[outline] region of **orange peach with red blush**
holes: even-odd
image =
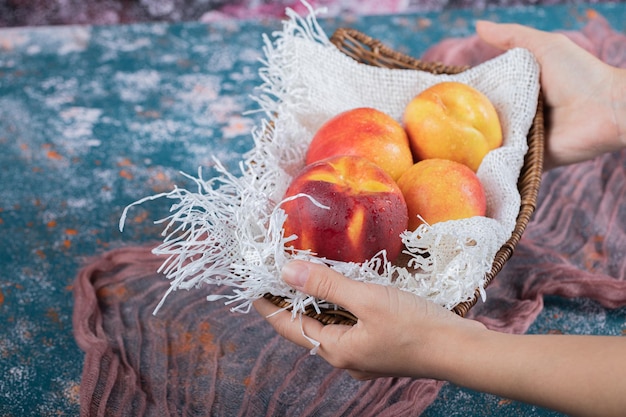
[[[501,124],[497,111],[488,97],[477,89],[461,82],[441,82],[419,93],[406,106],[403,116],[403,122],[409,137],[412,151],[416,161],[433,158],[449,159],[464,164],[474,171],[477,171],[484,157],[489,151],[501,146],[503,140]]]
[[[396,181],[404,171],[413,165],[413,157],[406,132],[401,124],[386,113],[373,108],[361,107],[342,112],[329,120],[318,129],[309,146],[305,160],[306,165],[334,156],[343,155],[353,155],[365,157],[386,171]]]
[[[393,261],[400,253],[403,246],[400,235],[407,227],[408,221],[407,208],[403,195],[395,181],[383,170],[365,158],[356,156],[336,156],[306,166],[292,181],[287,189],[282,207],[287,215],[284,225],[284,233],[286,237],[293,235],[297,236],[296,240],[288,243],[297,249],[309,249],[319,257],[346,262],[364,262],[384,249],[389,260]],[[314,203],[309,197],[327,208]],[[288,197],[299,196],[289,200]]]
[[[409,217],[408,230],[414,230],[423,223],[420,217],[427,223],[432,225],[439,222],[462,219],[477,216],[484,216],[486,212],[486,198],[483,186],[476,174],[466,166],[455,161],[440,159],[427,159],[416,163],[413,167],[406,171],[398,181],[398,185],[404,196],[407,205]]]

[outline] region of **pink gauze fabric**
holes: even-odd
[[[74,330],[76,341],[85,354],[80,394],[82,416],[123,415],[164,416],[417,416],[438,396],[442,381],[386,378],[365,382],[354,381],[343,371],[334,369],[321,359],[279,337],[265,321],[254,312],[246,315],[232,313],[222,302],[206,302],[204,290],[180,291],[171,295],[156,317],[151,314],[170,284],[156,271],[163,260],[150,253],[150,247],[130,247],[112,251],[93,260],[80,271],[75,283]],[[480,303],[470,311],[470,316],[502,332],[524,333],[542,309],[544,295],[591,298],[609,309],[626,305],[626,151],[601,156],[592,161],[557,169],[545,174],[537,210],[513,256],[488,289],[487,303]],[[581,31],[565,33],[606,62],[626,68],[626,37],[613,31],[601,16],[596,16]],[[472,38],[443,41],[432,48],[422,58],[450,63],[474,65],[492,57],[496,52]],[[223,288],[210,288],[211,294],[228,291]]]

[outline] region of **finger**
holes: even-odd
[[[478,21],[476,24],[476,31],[481,39],[495,47],[506,50],[517,47],[533,50],[539,47],[538,42],[544,43],[541,40],[543,32],[532,28],[517,24],[500,24],[488,21]]]
[[[292,261],[283,267],[281,272],[283,280],[291,286],[316,298],[330,302],[343,307],[357,316],[364,311],[362,306],[375,305],[378,291],[372,291],[373,285],[352,280],[324,265],[303,261]]]
[[[253,304],[258,313],[265,318],[278,334],[296,344],[308,349],[312,349],[317,347],[316,342],[320,342],[322,328],[323,324],[316,320],[304,315],[294,318],[291,312],[286,310],[282,310],[268,300],[262,298],[255,301]]]

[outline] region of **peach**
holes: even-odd
[[[367,158],[387,172],[396,181],[404,171],[413,165],[413,157],[407,135],[402,125],[386,113],[373,108],[362,107],[346,111],[335,116],[322,125],[315,134],[309,146],[305,160],[306,165],[337,155],[357,155]]]
[[[382,250],[386,250],[388,259],[392,261],[400,254],[403,245],[399,234],[406,230],[408,222],[407,208],[402,193],[393,179],[383,170],[365,158],[356,156],[337,156],[308,165],[291,181],[284,198],[305,194],[328,208],[319,207],[307,197],[302,196],[283,202],[282,207],[288,216],[284,224],[285,236],[297,235],[297,239],[291,243],[295,249],[310,249],[320,257],[347,262],[364,262]]]
[[[403,116],[404,126],[408,134],[413,155],[417,161],[432,158],[450,159],[464,164],[476,172],[485,155],[502,144],[502,130],[499,117],[495,108],[487,96],[469,85],[458,82],[441,82],[419,93],[406,106]]]
[[[476,174],[466,166],[454,161],[442,159],[427,159],[417,163],[404,173],[397,183],[403,194],[408,209],[409,221],[408,230],[414,230],[423,222],[418,218],[419,214],[428,224],[477,216],[484,216],[486,212],[486,198],[483,186]]]

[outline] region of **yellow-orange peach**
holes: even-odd
[[[389,261],[395,260],[402,248],[400,234],[406,229],[408,222],[407,208],[402,193],[393,179],[383,170],[363,157],[353,156],[337,156],[306,166],[292,181],[285,194],[285,198],[305,194],[328,208],[319,207],[308,198],[302,196],[283,202],[282,207],[287,215],[284,227],[285,236],[297,235],[297,239],[291,243],[295,249],[310,249],[320,257],[347,262],[364,262],[385,248]]]
[[[476,172],[485,155],[491,150],[501,146],[503,138],[501,124],[497,111],[487,96],[469,85],[458,82],[441,82],[421,92],[408,103],[403,114],[403,123],[408,134],[412,150],[416,161],[432,158],[450,159],[464,164]]]
[[[387,172],[396,181],[404,171],[414,164],[413,158],[407,135],[402,125],[386,113],[373,108],[362,107],[346,111],[330,119],[320,127],[314,136],[309,146],[305,160],[306,165],[337,155],[357,155],[367,158]]]
[[[409,217],[408,230],[414,230],[423,222],[418,218],[418,214],[430,225],[440,222],[486,215],[486,199],[484,189],[479,179],[473,171],[466,166],[454,161],[442,159],[427,159],[417,163],[403,174],[398,181],[398,185],[404,196],[407,205]]]

